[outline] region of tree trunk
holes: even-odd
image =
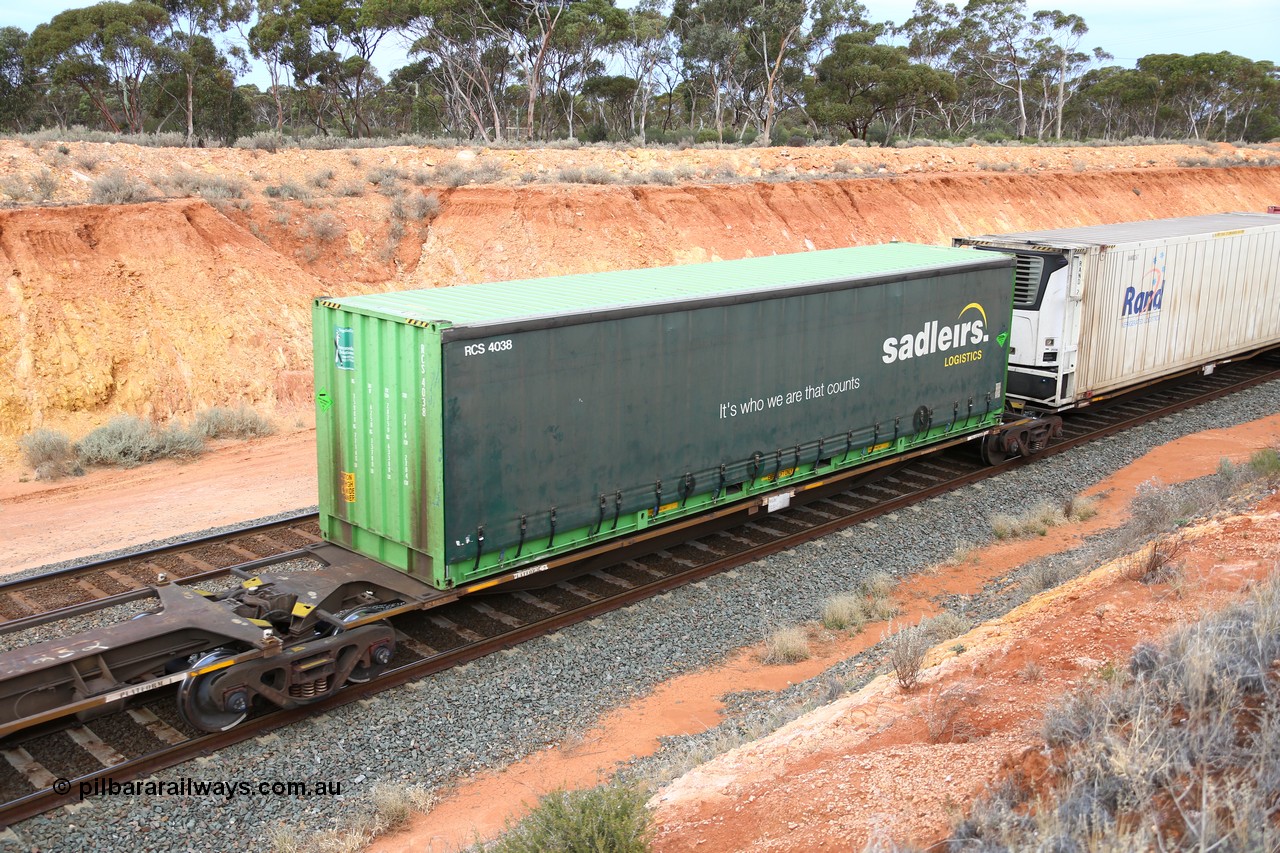
[[[186,142],[188,147],[191,147],[194,136],[193,105],[194,74],[189,71],[186,74],[187,85],[186,98]]]
[[[1062,120],[1065,102],[1066,54],[1064,50],[1062,57],[1060,72],[1057,89],[1057,112],[1055,124],[1055,138],[1061,141],[1062,135]]]

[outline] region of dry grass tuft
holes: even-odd
[[[842,594],[829,599],[825,604],[821,620],[824,627],[834,630],[848,630],[856,632],[862,630],[868,620],[866,613],[866,598],[856,594]]]
[[[763,664],[772,665],[793,663],[808,659],[811,655],[808,639],[804,629],[798,626],[791,626],[774,631],[766,641],[766,648],[761,660]]]

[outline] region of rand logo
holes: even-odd
[[[1159,250],[1154,256],[1150,264],[1144,272],[1140,286],[1130,285],[1125,291],[1122,304],[1122,326],[1127,327],[1153,322],[1159,319],[1165,293],[1166,276],[1165,253]]]

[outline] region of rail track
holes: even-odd
[[[404,614],[395,620],[396,652],[388,669],[378,677],[305,707],[256,715],[229,731],[205,735],[188,727],[173,708],[172,696],[152,693],[143,705],[84,724],[60,725],[23,733],[0,743],[0,826],[7,826],[78,798],[80,784],[108,778],[121,783],[288,725],[305,718],[523,642],[858,523],[928,499],[1029,461],[1016,458],[997,470],[984,466],[963,440],[948,450],[901,459],[840,482],[820,484],[796,495],[790,508],[770,514],[728,514],[696,527],[686,522],[656,541],[622,543],[566,579],[545,588],[466,597],[431,610]],[[127,576],[192,567],[177,583],[195,583],[305,561],[309,550],[296,544],[317,540],[314,514],[303,514],[287,521],[219,537],[172,545],[129,558],[82,566],[0,587],[0,599],[23,602],[23,611],[0,623],[0,634],[85,614],[146,595],[146,588],[112,591],[93,579],[130,569]],[[1056,453],[1279,377],[1280,354],[1272,353],[1221,367],[1215,374],[1166,383],[1074,413],[1066,422],[1063,436],[1042,452]],[[197,554],[212,546],[250,559],[220,566]],[[74,588],[80,597],[68,603],[67,593],[42,593],[42,580],[58,589]],[[278,553],[263,554],[270,542]]]

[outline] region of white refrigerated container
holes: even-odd
[[[1214,366],[1280,344],[1280,216],[1272,214],[1228,213],[1108,225],[956,238],[955,245],[1016,255],[1014,308],[1009,353],[1008,395],[1013,406],[1039,411],[1059,411],[1085,405],[1124,391],[1189,371],[1211,372]]]

